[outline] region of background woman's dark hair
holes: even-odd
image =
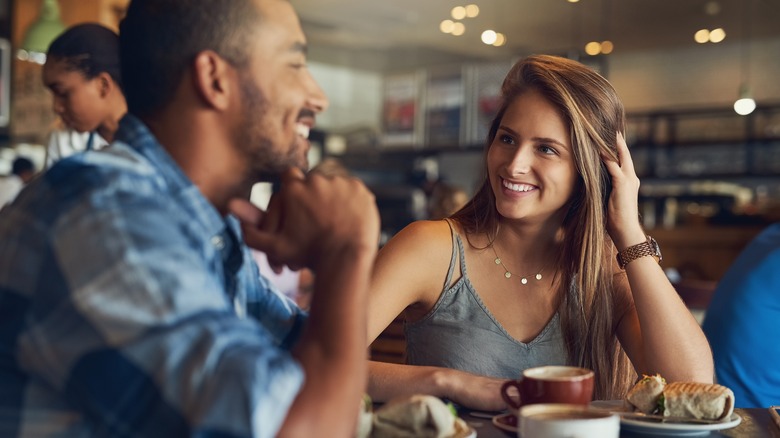
[[[129,112],[142,117],[151,115],[165,107],[171,100],[180,83],[182,76],[197,54],[205,50],[213,50],[238,69],[248,66],[249,52],[254,43],[251,38],[262,18],[259,8],[250,0],[133,0],[128,7],[127,14],[120,25],[120,49],[123,75],[125,79],[125,93]]]
[[[86,23],[70,27],[53,41],[47,50],[47,59],[61,61],[72,70],[82,72],[87,79],[94,78],[103,72],[107,72],[120,87],[123,85],[119,57],[119,36],[113,31],[97,23]]]

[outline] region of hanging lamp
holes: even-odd
[[[38,18],[28,29],[23,40],[21,48],[29,53],[45,54],[51,42],[63,32],[67,28],[60,19],[59,6],[57,0],[43,0],[40,14]]]
[[[733,106],[736,113],[743,116],[751,114],[756,108],[756,103],[754,99],[749,85],[750,77],[750,50],[751,36],[749,23],[751,0],[745,0],[743,4],[743,12],[742,23],[743,31],[741,49],[742,53],[741,72],[742,81],[739,88],[739,95]]]

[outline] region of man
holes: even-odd
[[[10,175],[0,178],[0,208],[14,200],[23,187],[32,180],[35,175],[35,168],[34,163],[29,159],[21,156],[14,159]]]
[[[380,231],[373,195],[357,180],[305,175],[308,130],[328,102],[306,69],[305,39],[291,5],[285,0],[133,0],[120,29],[122,66],[130,115],[123,119],[114,144],[100,152],[89,152],[60,161],[30,187],[25,199],[0,215],[0,436],[279,436],[351,436],[366,378],[365,295]],[[242,219],[243,238],[275,264],[312,268],[316,273],[316,290],[309,317],[268,289],[244,245],[236,216]],[[253,182],[279,176],[282,188],[264,213],[245,201]]]

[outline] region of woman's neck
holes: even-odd
[[[118,129],[120,119],[127,113],[127,106],[123,95],[120,95],[113,98],[112,110],[108,117],[97,127],[96,132],[109,143],[113,142],[115,134]]]
[[[560,225],[552,221],[545,222],[537,224],[517,223],[501,220],[499,224],[497,235],[493,239],[492,244],[497,251],[506,254],[513,254],[516,260],[511,261],[519,265],[544,263],[548,264],[552,262],[558,252],[557,249],[560,245]]]

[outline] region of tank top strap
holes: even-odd
[[[460,271],[461,275],[465,275],[465,254],[463,245],[459,235],[456,231],[450,219],[446,218],[445,220],[450,228],[452,239],[452,251],[450,263],[442,291],[449,289],[453,277],[455,273],[456,262],[458,255],[460,259]]]

